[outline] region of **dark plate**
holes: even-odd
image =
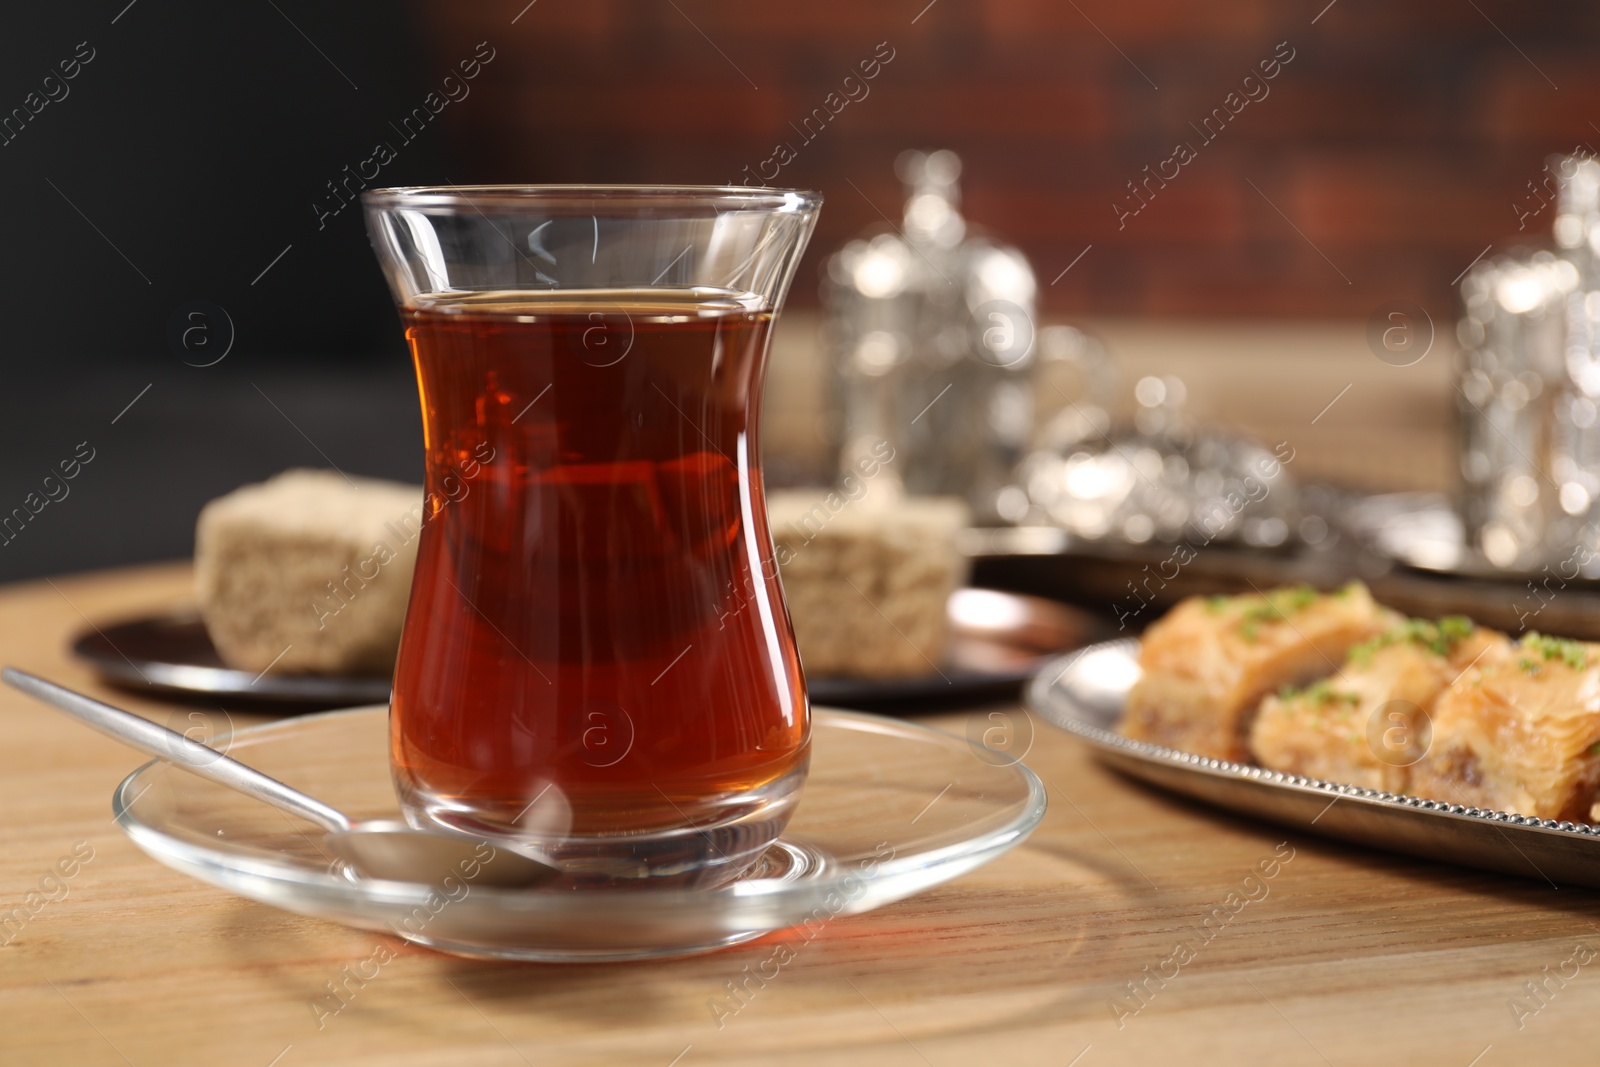
[[[1015,699],[1023,684],[1051,658],[1105,636],[1107,627],[1088,613],[1053,600],[988,589],[963,588],[954,593],[946,606],[951,631],[936,673],[885,679],[808,676],[808,690],[813,703],[860,709],[889,710],[902,703],[954,703],[993,699]]]
[[[199,617],[191,612],[166,615],[140,618],[89,629],[73,639],[72,652],[92,666],[107,681],[133,689],[155,689],[172,694],[324,707],[385,703],[390,699],[390,676],[331,676],[281,674],[269,671],[259,675],[227,667],[219,657]]]
[[[1103,628],[1091,615],[1053,601],[991,590],[961,589],[947,603],[952,632],[937,673],[896,679],[807,678],[812,702],[858,709],[890,707],[901,702],[947,702],[1014,697],[1047,660],[1105,635]],[[284,674],[270,671],[259,675],[227,667],[220,659],[199,617],[192,613],[174,613],[92,628],[76,636],[71,649],[108,681],[128,687],[192,696],[324,707],[388,702],[391,686],[388,675],[358,677]]]
[[[1128,690],[1140,676],[1137,640],[1124,639],[1094,645],[1050,663],[1029,686],[1027,701],[1032,710],[1090,745],[1101,760],[1131,777],[1250,817],[1386,851],[1559,884],[1600,888],[1600,826],[1553,821],[1334,783],[1196,755],[1124,737],[1115,731]]]
[[[1463,613],[1482,625],[1516,634],[1531,630],[1589,641],[1600,641],[1600,580],[1589,580],[1561,565],[1532,578],[1463,568],[1441,569],[1400,561],[1396,554],[1411,532],[1432,523],[1449,532],[1440,495],[1388,494],[1378,497],[1317,487],[1326,495],[1324,515],[1331,529],[1321,543],[1280,552],[1263,552],[1217,542],[1181,557],[1170,544],[1121,545],[1075,540],[1059,530],[1028,528],[966,531],[963,547],[972,559],[974,583],[989,588],[1020,590],[1087,607],[1112,619],[1111,629],[1136,634],[1184,597],[1237,594],[1303,583],[1330,590],[1354,578],[1365,582],[1378,602],[1411,616],[1430,618]],[[1376,547],[1374,534],[1392,516],[1399,525],[1390,551]],[[1436,547],[1449,545],[1446,537],[1428,542]]]

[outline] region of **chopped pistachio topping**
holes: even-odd
[[[1209,614],[1220,615],[1236,605],[1242,609],[1237,614],[1240,635],[1250,642],[1259,638],[1262,624],[1285,620],[1315,604],[1321,595],[1311,586],[1302,584],[1273,590],[1257,597],[1216,595],[1203,598],[1202,605]],[[1353,591],[1362,587],[1361,583],[1352,581],[1329,595],[1333,597],[1347,597]]]
[[[1589,663],[1588,649],[1581,643],[1574,640],[1553,637],[1530,632],[1520,642],[1523,648],[1537,653],[1546,661],[1560,660],[1573,670],[1581,670],[1587,667]]]
[[[1289,618],[1289,616],[1310,606],[1318,599],[1318,592],[1307,584],[1275,590],[1266,594],[1257,602],[1250,605],[1241,615],[1240,633],[1247,640],[1254,641],[1259,634],[1261,624]]]
[[[1303,689],[1292,686],[1286,686],[1279,690],[1279,699],[1285,703],[1300,700],[1319,708],[1338,703],[1353,706],[1359,704],[1360,698],[1357,693],[1336,690],[1329,680],[1320,680]],[[1343,718],[1348,715],[1348,709],[1340,709],[1340,713]]]
[[[1447,616],[1435,622],[1421,619],[1409,619],[1385,632],[1354,647],[1349,654],[1352,661],[1363,667],[1370,665],[1373,655],[1381,649],[1400,644],[1413,644],[1441,657],[1448,656],[1458,642],[1471,634],[1475,629],[1474,621],[1464,616]]]

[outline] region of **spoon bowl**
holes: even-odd
[[[556,868],[508,846],[457,835],[418,830],[399,820],[366,820],[327,834],[326,842],[334,854],[361,877],[439,885],[448,877],[455,877],[478,886],[505,888],[525,888],[549,880],[560,873]]]

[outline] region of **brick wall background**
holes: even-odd
[[[794,300],[814,302],[815,263],[849,236],[901,211],[892,160],[903,147],[952,147],[964,157],[967,214],[1024,248],[1042,279],[1048,315],[1365,316],[1386,300],[1407,297],[1447,317],[1454,314],[1452,281],[1485,246],[1517,243],[1517,204],[1538,207],[1529,190],[1549,152],[1600,144],[1600,6],[1580,0],[1335,0],[1002,0],[626,0],[510,0],[476,3],[424,0],[418,13],[439,71],[487,40],[498,50],[485,106],[456,108],[447,127],[452,180],[726,182],[768,158],[783,139],[799,152],[774,183],[821,188],[829,201]],[[808,144],[792,129],[883,42],[895,58]],[[1294,57],[1209,145],[1192,129],[1286,40]],[[1128,201],[1126,183],[1169,156],[1180,139],[1199,155],[1120,230],[1112,202]],[[1549,211],[1529,221],[1525,236],[1548,231]],[[1048,284],[1090,243],[1091,251],[1055,285]]]

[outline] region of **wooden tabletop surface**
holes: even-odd
[[[1029,842],[978,872],[878,911],[829,924],[809,942],[784,933],[701,957],[635,964],[543,965],[475,962],[271,909],[182,877],[139,853],[110,820],[110,791],[141,757],[8,690],[0,691],[0,924],[0,1020],[0,1064],[258,1067],[316,1064],[677,1064],[1067,1065],[1209,1063],[1498,1065],[1594,1062],[1600,1003],[1600,896],[1363,851],[1217,813],[1131,783],[1102,768],[1069,736],[1038,722],[1028,762],[1049,785],[1051,810]],[[172,707],[101,686],[66,653],[68,637],[86,624],[181,605],[189,599],[186,565],[91,574],[0,588],[0,657],[165,721]],[[319,1020],[311,1004],[344,969],[370,957],[381,943],[395,955],[337,1016]],[[712,1010],[744,967],[769,958],[780,939],[795,943],[794,957],[732,1016]],[[977,711],[926,720],[959,732]]]

